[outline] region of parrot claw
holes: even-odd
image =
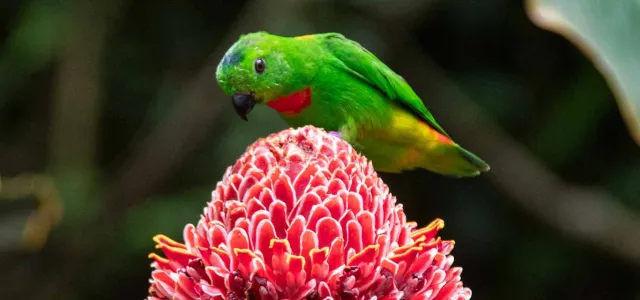
[[[328,133],[333,136],[338,137],[336,138],[341,138],[341,133],[334,131],[329,131]]]

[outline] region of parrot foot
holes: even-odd
[[[329,131],[328,133],[333,136],[338,138],[342,138],[340,137],[342,136],[340,132],[333,131]]]

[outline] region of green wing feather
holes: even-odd
[[[406,81],[382,62],[373,54],[356,42],[348,39],[341,34],[335,33],[328,33],[318,35],[324,47],[336,58],[343,63],[339,66],[356,78],[365,82],[373,87],[378,89],[392,101],[396,101],[403,106],[411,110],[436,130],[445,136],[449,137],[442,127],[439,125],[420,99]]]

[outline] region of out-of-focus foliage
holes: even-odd
[[[12,29],[4,41],[3,49],[0,53],[0,109],[11,96],[13,92],[24,83],[30,75],[41,70],[51,64],[63,41],[62,35],[65,31],[65,24],[68,19],[68,11],[59,1],[39,0],[28,2],[20,8],[19,14],[10,28]],[[11,6],[8,0],[1,8],[6,8],[8,13]],[[10,20],[9,16],[3,16],[3,20]]]
[[[604,1],[594,0],[571,1],[556,0],[528,0],[530,18],[541,27],[561,34],[569,39],[584,51],[605,75],[619,102],[621,111],[627,122],[628,126],[638,143],[640,143],[640,86],[637,81],[640,76],[640,41],[638,33],[640,26],[640,2],[632,0]]]
[[[14,178],[4,178],[0,183],[0,199],[7,200],[21,200],[32,196],[37,204],[34,210],[27,218],[22,225],[22,222],[11,227],[17,228],[24,227],[16,239],[12,239],[5,235],[2,244],[6,250],[21,246],[26,250],[31,250],[38,251],[43,247],[47,240],[49,232],[61,219],[62,215],[62,207],[58,196],[57,191],[50,178],[33,174],[25,174]]]
[[[186,223],[196,223],[215,185],[227,167],[256,139],[287,126],[269,107],[257,106],[248,123],[236,118],[229,97],[222,95],[214,80],[215,64],[240,33],[264,29],[284,36],[336,30],[363,44],[412,83],[443,127],[462,145],[484,157],[498,157],[487,163],[497,166],[510,162],[512,151],[527,151],[555,177],[570,185],[596,188],[612,197],[604,198],[637,217],[640,210],[640,152],[631,139],[605,80],[589,59],[597,60],[598,50],[587,58],[565,39],[535,26],[526,14],[524,2],[501,0],[402,0],[225,1],[213,0],[173,1],[127,0],[111,1],[0,0],[0,177],[10,179],[27,173],[52,177],[65,213],[41,250],[30,253],[19,238],[29,217],[39,208],[38,200],[28,195],[0,200],[0,262],[3,299],[140,299],[146,295],[150,270],[147,253],[153,251],[152,235],[160,233],[179,238]],[[496,169],[485,176],[466,180],[450,179],[423,171],[381,175],[404,206],[408,217],[422,225],[439,216],[448,223],[440,236],[456,240],[456,264],[464,267],[463,280],[473,291],[475,299],[630,299],[640,297],[640,268],[637,260],[614,249],[640,245],[635,239],[602,247],[558,229],[554,223],[541,222],[540,214],[554,215],[559,221],[572,218],[591,226],[604,226],[602,216],[586,199],[575,199],[563,211],[533,210],[524,202],[517,202],[495,178],[504,170]],[[492,154],[480,152],[480,145],[495,134],[496,128],[479,128],[477,120],[444,103],[454,103],[451,88],[463,95],[506,133],[513,149],[494,149]],[[415,62],[428,58],[435,62],[447,83],[426,76],[435,71]],[[536,177],[530,184],[519,187],[522,195],[536,195],[545,178]],[[522,168],[510,176],[535,176],[535,170]],[[640,82],[639,72],[621,74],[632,82]],[[600,20],[584,19],[590,30],[599,28]],[[554,191],[551,201],[563,201],[564,191]],[[599,1],[601,5],[623,1]]]

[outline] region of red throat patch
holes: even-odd
[[[275,100],[268,102],[267,105],[272,108],[281,113],[289,115],[295,115],[301,112],[304,108],[308,107],[311,103],[311,91],[309,87],[299,92],[296,92],[287,96],[279,98]]]

